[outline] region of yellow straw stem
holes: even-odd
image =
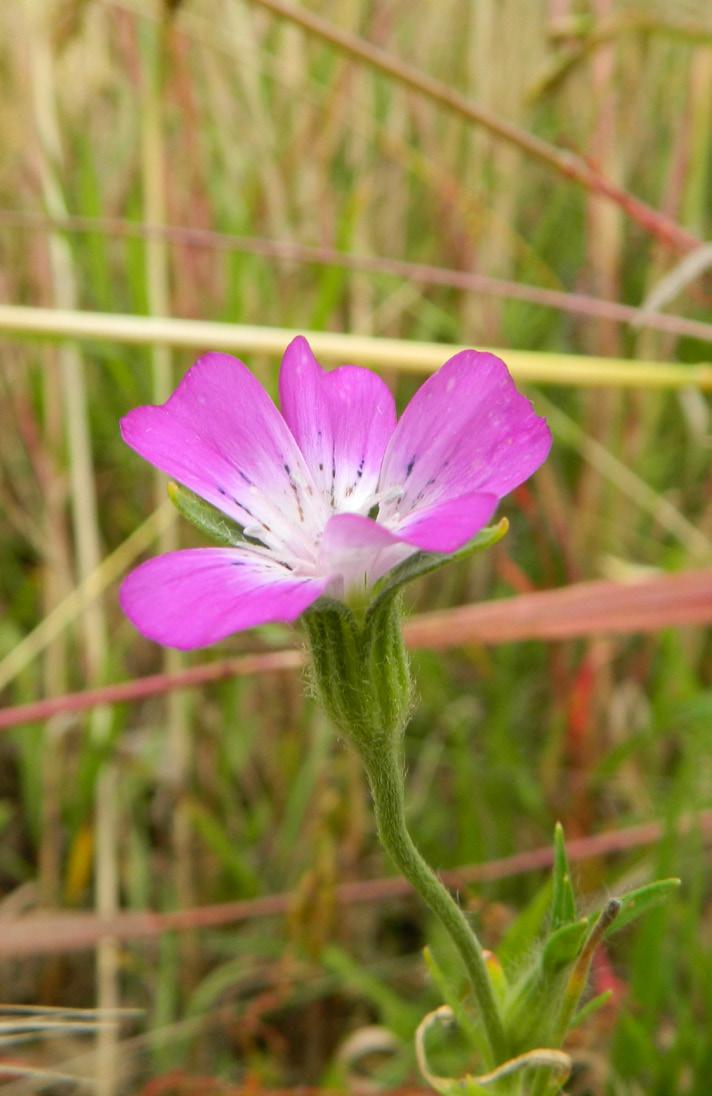
[[[436,369],[451,355],[464,347],[445,343],[422,342],[329,332],[318,332],[168,317],[89,312],[66,309],[53,309],[4,304],[0,306],[0,332],[63,339],[222,350],[243,353],[281,354],[290,340],[298,334],[306,334],[316,355],[327,363],[350,363],[415,373],[427,373]],[[712,363],[685,365],[668,362],[646,361],[513,349],[481,347],[504,357],[516,378],[524,382],[591,387],[678,388],[693,387],[712,390]]]

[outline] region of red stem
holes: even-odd
[[[155,938],[167,932],[222,926],[262,917],[282,916],[294,907],[294,893],[282,893],[257,898],[166,912],[134,911],[120,913],[110,918],[101,918],[93,913],[49,913],[4,920],[0,943],[0,957],[91,950],[103,936],[110,936],[118,940]],[[670,822],[654,821],[567,841],[567,851],[570,862],[576,862],[656,844],[669,830]],[[491,882],[552,867],[553,854],[550,845],[481,864],[440,872],[440,879],[454,890],[473,883]],[[362,904],[399,898],[412,893],[411,885],[399,876],[339,884],[333,895],[338,904]],[[712,837],[712,809],[680,817],[675,827],[680,835],[695,829],[705,838]]]
[[[552,168],[561,175],[608,199],[618,206],[643,229],[664,244],[677,250],[688,251],[701,246],[702,241],[671,219],[618,186],[577,153],[560,148],[512,124],[471,100],[457,90],[412,66],[389,52],[352,33],[340,29],[301,6],[285,0],[251,0],[256,4],[297,25],[310,34],[331,44],[347,55],[387,75],[467,121],[485,128],[492,134]]]

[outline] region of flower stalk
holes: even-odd
[[[380,599],[362,619],[346,606],[325,601],[304,616],[311,650],[314,685],[327,712],[356,749],[363,761],[371,792],[378,835],[383,846],[394,863],[445,927],[462,959],[471,983],[489,1045],[492,1065],[506,1059],[507,1041],[481,946],[462,910],[421,854],[409,833],[406,820],[403,751],[403,733],[412,702],[412,686],[408,658],[401,631],[399,592]]]
[[[491,1050],[493,1064],[507,1058],[505,1033],[494,996],[482,949],[479,940],[460,907],[418,850],[408,830],[405,816],[403,766],[399,743],[387,751],[362,753],[372,795],[378,833],[382,844],[398,868],[445,927],[460,954],[471,983]]]

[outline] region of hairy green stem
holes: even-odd
[[[405,819],[402,761],[399,748],[380,739],[378,750],[361,749],[372,793],[379,837],[384,847],[400,870],[443,924],[460,953],[470,978],[492,1051],[494,1063],[505,1061],[507,1054],[505,1034],[495,1000],[480,943],[458,904],[424,859],[410,836]]]
[[[506,1060],[506,1038],[480,944],[458,904],[420,854],[408,831],[405,817],[402,739],[412,701],[412,680],[401,628],[399,593],[392,589],[375,598],[364,616],[344,605],[326,601],[305,615],[304,619],[311,650],[313,681],[326,711],[358,751],[366,769],[372,793],[380,841],[402,873],[440,919],[460,953],[469,974],[495,1064]]]

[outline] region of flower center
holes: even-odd
[[[380,491],[375,492],[364,504],[364,511],[370,515],[375,510],[390,503],[401,499],[405,493],[405,488],[394,485]]]

